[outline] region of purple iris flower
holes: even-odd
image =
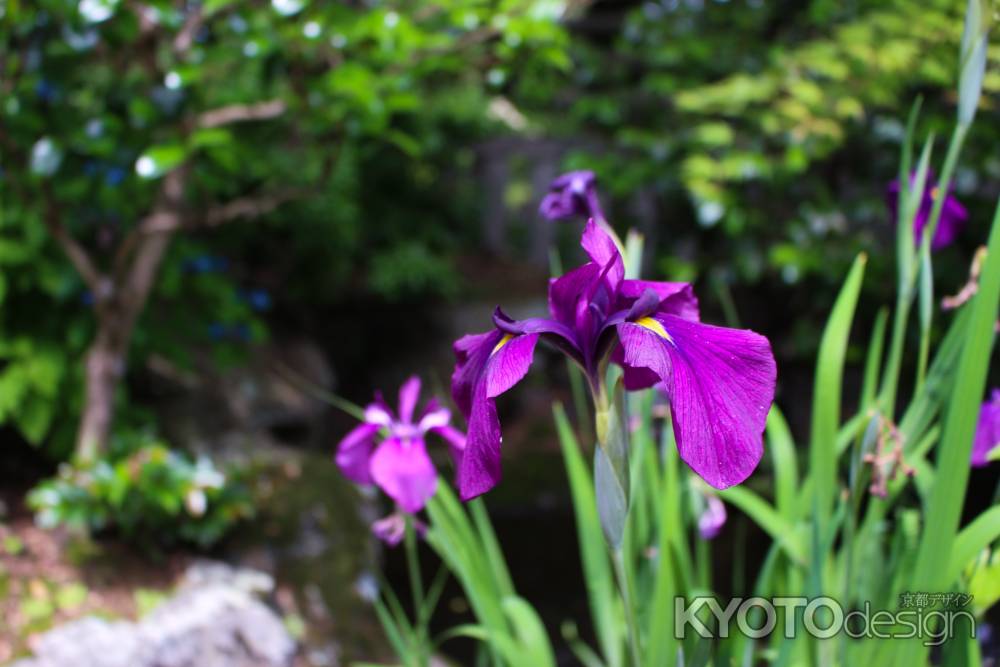
[[[968,212],[962,203],[950,193],[945,193],[940,218],[931,243],[932,250],[937,251],[953,243],[968,218]],[[913,230],[916,243],[920,244],[923,231],[929,221],[935,201],[941,195],[939,185],[934,185],[928,189],[925,185],[914,220]],[[900,185],[898,179],[891,182],[887,190],[887,200],[894,222],[898,216],[898,200]],[[934,182],[934,173],[928,172],[926,180],[927,185]],[[911,186],[915,183],[916,172],[912,172],[910,178]]]
[[[705,494],[705,506],[698,520],[698,526],[701,537],[706,540],[714,539],[719,533],[727,520],[727,513],[724,504],[720,498],[713,494]]]
[[[358,484],[375,484],[396,502],[403,511],[411,514],[420,511],[436,491],[437,473],[427,452],[424,437],[429,432],[437,434],[447,442],[457,466],[460,465],[465,444],[465,438],[460,431],[450,426],[450,411],[433,399],[429,400],[419,418],[414,419],[421,386],[419,378],[413,376],[401,386],[399,393],[398,416],[385,404],[380,395],[366,408],[363,422],[347,434],[338,445],[335,461],[345,476]]]
[[[468,419],[467,444],[459,471],[458,487],[463,500],[488,492],[499,480],[501,434],[495,399],[520,381],[528,373],[538,339],[546,340],[575,360],[586,373],[595,396],[599,396],[606,365],[610,360],[624,368],[624,387],[630,391],[660,385],[671,406],[675,438],[682,459],[709,484],[720,489],[742,482],[755,468],[763,454],[762,435],[775,388],[776,368],[769,341],[756,333],[700,323],[698,305],[690,284],[625,279],[622,257],[610,236],[592,218],[586,225],[581,242],[591,261],[549,282],[549,317],[514,321],[497,308],[492,331],[463,337],[454,344],[457,362],[452,381],[452,393],[457,406]]]
[[[991,399],[983,403],[980,414],[972,450],[971,464],[975,467],[981,467],[990,463],[990,455],[993,450],[1000,446],[1000,389],[996,388],[992,390]]]
[[[588,170],[567,172],[553,180],[548,193],[543,199],[539,208],[540,215],[549,220],[559,220],[573,217],[592,218],[600,222],[605,220],[597,195],[595,174]]]

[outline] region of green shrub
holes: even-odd
[[[185,544],[206,548],[216,543],[239,521],[253,515],[249,491],[236,475],[223,473],[207,457],[193,461],[186,455],[155,442],[143,446],[129,455],[116,459],[101,459],[85,465],[63,465],[57,476],[38,485],[28,496],[28,504],[36,513],[37,523],[47,528],[62,526],[85,530],[93,534],[113,533],[127,541],[148,548]]]

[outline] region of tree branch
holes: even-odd
[[[237,122],[272,119],[281,115],[286,111],[288,105],[282,100],[276,99],[252,104],[227,106],[205,112],[199,115],[196,120],[196,125],[200,128],[213,128]]]
[[[49,186],[45,183],[43,190],[45,201],[45,213],[43,217],[43,221],[50,234],[57,242],[94,296],[96,301],[108,295],[110,284],[97,268],[88,252],[68,231],[62,224],[58,209]]]
[[[145,235],[201,227],[215,227],[238,219],[259,217],[274,210],[284,203],[297,199],[309,193],[312,189],[295,188],[279,191],[269,195],[238,198],[226,203],[206,209],[200,216],[193,216],[185,221],[176,215],[150,215],[142,224],[142,231]]]

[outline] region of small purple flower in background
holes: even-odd
[[[982,467],[991,462],[990,456],[1000,445],[1000,389],[993,389],[990,400],[983,403],[980,414],[972,450],[971,464],[975,467]]]
[[[398,415],[393,413],[378,394],[375,401],[366,408],[363,422],[344,437],[338,445],[335,461],[345,476],[358,484],[375,484],[396,502],[402,511],[411,514],[420,511],[435,492],[437,483],[437,472],[427,452],[424,437],[431,432],[445,440],[457,465],[460,464],[465,444],[465,436],[450,425],[450,411],[433,399],[429,400],[419,418],[414,419],[421,386],[419,378],[413,376],[401,386],[399,393]],[[377,533],[392,535],[391,522],[376,528]]]
[[[376,521],[372,525],[372,530],[376,537],[389,546],[394,547],[398,546],[404,538],[406,526],[406,518],[401,512],[396,512]],[[426,532],[427,528],[426,524],[418,520],[413,519],[414,528],[419,536],[423,537]]]
[[[709,493],[704,494],[705,506],[699,517],[698,522],[699,533],[703,539],[708,540],[714,539],[719,533],[726,522],[727,518],[727,514],[724,503],[714,494]]]
[[[931,248],[936,251],[948,246],[957,238],[968,217],[968,212],[962,203],[950,193],[945,193],[945,197],[936,231],[931,242]],[[923,231],[929,221],[935,201],[941,195],[940,188],[936,185],[926,187],[935,181],[933,172],[928,172],[924,189],[915,216],[913,226],[915,241],[919,246]],[[898,179],[891,182],[887,191],[887,199],[893,221],[897,220],[900,185]],[[915,180],[916,172],[910,175],[911,187]]]
[[[452,379],[453,399],[468,420],[467,445],[459,471],[459,491],[464,501],[490,490],[500,479],[501,430],[494,400],[520,381],[529,370],[538,339],[546,340],[578,363],[585,373],[595,396],[602,392],[603,372],[609,359],[623,367],[625,389],[634,390],[658,386],[665,392],[671,406],[675,438],[682,459],[709,484],[719,489],[740,483],[754,470],[763,453],[762,434],[775,389],[776,369],[769,341],[755,332],[700,324],[697,301],[689,284],[624,279],[623,260],[613,239],[593,220],[589,220],[580,242],[591,261],[549,282],[549,308],[551,317],[514,321],[497,308],[493,331],[463,337],[455,343],[456,367]]]
[[[559,176],[551,183],[549,191],[540,204],[539,213],[548,220],[560,220],[573,217],[592,218],[603,224],[604,216],[597,195],[595,174],[591,171],[572,171]]]

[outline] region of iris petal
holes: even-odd
[[[586,225],[581,240],[581,244],[591,260],[599,266],[604,267],[611,263],[611,269],[606,273],[612,293],[616,292],[624,276],[624,263],[618,248],[611,236],[591,218]]]
[[[464,402],[468,409],[462,408],[468,419],[468,431],[458,477],[458,485],[462,499],[467,500],[486,492],[498,483],[501,477],[500,462],[501,432],[494,399],[520,381],[529,370],[539,333],[512,336],[502,344],[498,345],[508,335],[496,330],[488,335],[465,338],[456,343],[456,355],[459,361],[453,379],[453,390],[457,403],[462,407]]]
[[[374,437],[380,428],[379,424],[363,423],[349,432],[341,441],[338,446],[335,458],[336,463],[346,477],[359,484],[371,484],[372,480],[369,470],[369,460],[374,444]]]
[[[370,467],[372,480],[405,511],[411,514],[421,510],[436,490],[437,476],[434,466],[426,451],[425,443],[421,440],[404,441],[397,438],[388,438],[379,446],[371,458]]]
[[[446,425],[450,422],[450,410],[442,406],[435,405],[432,409],[425,410],[424,414],[421,417],[417,426],[419,432],[423,434],[427,432]]]
[[[403,423],[408,424],[412,423],[415,408],[419,398],[421,387],[420,377],[412,376],[400,387],[398,408],[400,419]]]
[[[555,320],[569,327],[573,327],[576,323],[577,303],[588,291],[601,272],[600,267],[593,263],[589,263],[570,271],[561,277],[550,280],[548,297],[550,313]]]
[[[527,373],[532,362],[534,350],[539,334],[518,335],[511,338],[491,355],[485,372],[486,392],[486,398],[494,398],[505,392],[519,382]]]
[[[694,322],[672,315],[657,316],[669,340],[648,328],[629,322],[617,326],[622,350],[622,363],[628,368],[643,368],[653,372],[663,383],[671,405],[676,443],[682,459],[709,484],[717,488],[725,488],[744,481],[758,464],[763,452],[762,437],[768,411],[773,399],[776,375],[774,359],[767,339],[753,332],[713,326]]]
[[[671,314],[695,321],[699,320],[699,304],[690,284],[682,282],[665,282],[638,280],[623,280],[619,288],[615,310],[628,310],[648,289],[656,293],[660,300],[660,304],[656,311],[666,314]]]

